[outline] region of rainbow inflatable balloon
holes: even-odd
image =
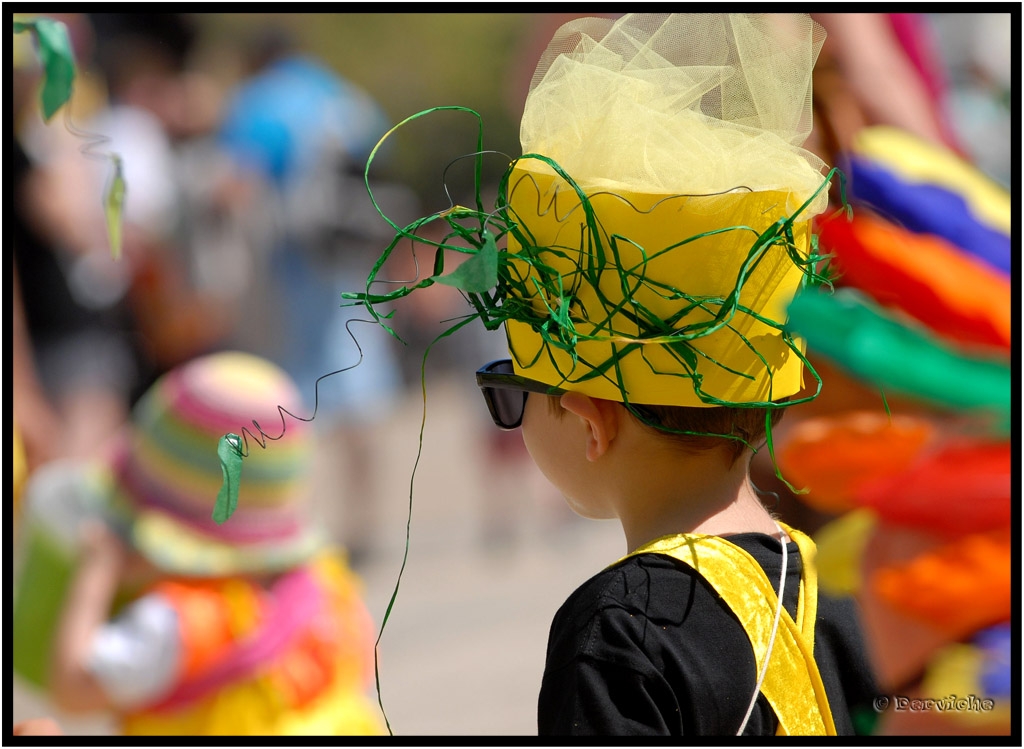
[[[838,516],[817,533],[822,587],[859,596],[865,613],[866,635],[877,651],[900,657],[905,648],[924,698],[969,694],[992,701],[994,708],[983,714],[949,713],[965,732],[1008,733],[1012,549],[1017,540],[1011,526],[1011,349],[1016,337],[1011,318],[1010,194],[952,152],[891,127],[873,127],[862,130],[842,164],[848,175],[852,216],[834,216],[818,225],[820,250],[832,255],[837,278],[835,293],[803,292],[789,306],[787,328],[806,339],[809,354],[823,357],[860,382],[907,397],[927,407],[923,414],[841,413],[796,424],[776,450],[781,470],[809,490],[801,497],[814,508]],[[904,688],[908,668],[900,667],[902,683],[880,685],[891,689]]]

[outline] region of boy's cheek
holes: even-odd
[[[579,471],[575,469],[572,448],[572,439],[566,424],[571,420],[557,418],[551,411],[545,399],[541,397],[529,397],[526,403],[522,427],[523,440],[529,454],[543,475],[564,494],[573,495],[573,479],[579,477]]]

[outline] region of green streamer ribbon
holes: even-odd
[[[460,265],[450,274],[442,276],[436,276],[435,280],[439,283],[451,286],[468,293],[480,294],[488,291],[497,285],[498,277],[498,251],[494,237],[489,231],[484,230],[481,235],[483,241],[478,252]]]
[[[517,351],[510,352],[522,366],[530,367],[546,352],[554,364],[553,351],[567,351],[573,363],[569,371],[557,370],[565,383],[581,383],[596,378],[606,378],[626,393],[618,361],[637,350],[649,365],[643,346],[660,343],[678,365],[671,371],[651,371],[682,379],[708,405],[774,409],[781,406],[769,399],[759,403],[737,403],[719,399],[703,391],[698,362],[703,359],[740,377],[750,377],[706,356],[694,342],[719,330],[730,330],[769,369],[766,359],[731,324],[737,314],[751,316],[774,329],[819,382],[819,390],[786,406],[814,399],[820,390],[820,379],[780,321],[770,320],[738,302],[745,284],[772,247],[783,247],[792,262],[803,271],[802,288],[832,286],[831,256],[820,252],[814,236],[806,257],[796,248],[793,224],[838,174],[844,210],[849,211],[842,172],[833,168],[813,195],[793,213],[760,232],[746,226],[728,227],[696,235],[651,253],[623,235],[604,236],[587,195],[555,161],[540,154],[527,154],[519,158],[540,160],[553,169],[578,196],[584,225],[578,248],[539,247],[508,204],[509,181],[515,162],[510,163],[499,185],[495,208],[486,211],[480,198],[479,161],[484,152],[481,116],[471,108],[440,107],[419,112],[392,128],[375,147],[367,163],[366,186],[376,210],[396,231],[395,238],[378,259],[367,278],[365,292],[343,292],[343,306],[360,305],[397,340],[402,340],[387,322],[394,313],[377,310],[436,282],[458,288],[473,310],[466,317],[477,319],[490,331],[511,320],[527,324],[542,338],[543,345],[533,360],[525,362]],[[401,126],[440,109],[469,113],[478,120],[476,208],[456,206],[400,227],[380,210],[369,183],[369,168],[374,155],[386,139]],[[736,231],[751,235],[751,248],[737,272],[735,288],[723,296],[693,296],[669,284],[649,279],[644,272],[648,262],[706,236]],[[435,249],[433,274],[412,284],[397,284],[379,279],[382,268],[403,238]],[[637,301],[636,292],[642,288],[678,303],[678,311],[665,320]],[[601,341],[613,343],[613,356],[603,362],[583,362],[576,353],[580,342]],[[597,292],[601,309],[581,309],[574,292],[584,283]],[[582,247],[584,256],[571,275],[555,269],[546,258],[568,258]],[[447,223],[448,233],[438,242],[418,236],[417,231],[434,220]],[[471,254],[453,273],[445,275],[446,252]],[[498,250],[498,242],[512,238],[522,249],[515,255]],[[639,250],[641,261],[625,263],[622,249]],[[613,328],[613,319],[622,318],[632,330],[628,335]],[[618,284],[603,283],[602,275],[611,272],[618,273]],[[612,287],[621,292],[614,299],[603,292]],[[391,283],[389,291],[376,292],[377,284]],[[694,320],[697,309],[712,317]],[[574,288],[565,288],[566,278],[573,278]]]
[[[122,240],[123,210],[126,188],[123,172],[122,158],[117,154],[110,154],[114,167],[114,171],[104,199],[104,212],[110,245],[111,255],[114,260],[120,259],[122,250]]]

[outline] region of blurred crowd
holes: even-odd
[[[44,125],[36,103],[42,68],[28,37],[15,37],[8,248],[13,248],[13,425],[17,483],[56,459],[92,457],[127,424],[134,406],[160,377],[206,354],[245,351],[276,363],[294,380],[302,397],[301,417],[314,417],[317,485],[345,488],[323,506],[329,531],[347,548],[355,569],[371,553],[378,491],[373,482],[388,454],[379,429],[406,397],[419,398],[423,351],[446,321],[466,312],[455,290],[438,287],[410,298],[398,318],[406,346],[372,324],[361,310],[341,306],[340,291],[363,290],[367,273],[394,234],[371,201],[362,177],[368,156],[393,122],[374,97],[303,49],[301,41],[279,25],[253,29],[227,47],[239,76],[229,85],[201,65],[205,29],[191,14],[70,13],[49,15],[67,25],[78,67],[68,128],[62,116]],[[970,162],[999,184],[1009,185],[1009,34],[1000,16],[865,13],[815,15],[829,33],[814,79],[815,124],[809,149],[833,165],[856,148],[860,132],[876,126],[892,126]],[[433,379],[459,375],[469,389],[474,368],[504,354],[504,336],[473,328],[441,346],[426,374]],[[880,407],[879,392],[810,352],[828,386],[800,419]],[[374,158],[374,199],[381,211],[402,227],[424,213],[421,197],[404,185],[394,151],[384,147]],[[755,458],[755,482],[778,497],[778,510],[793,525],[813,532],[837,514],[798,499],[777,477],[766,453]],[[109,152],[122,157],[126,187],[122,258],[112,261],[101,197],[110,174]],[[569,15],[540,14],[509,73],[512,106],[520,106],[528,81],[516,71],[534,68],[534,51]],[[515,474],[525,457],[518,435],[493,432],[481,403],[479,427],[495,469]],[[507,533],[508,506],[493,498],[484,532]],[[888,400],[894,412],[918,415],[928,407],[898,393]],[[426,273],[431,261],[426,252],[401,272]],[[796,431],[797,416],[779,429]]]
[[[102,13],[53,15],[68,27],[78,67],[68,128],[60,117],[44,126],[36,106],[42,68],[28,38],[16,38],[13,244],[15,260],[15,420],[29,470],[56,458],[89,455],[124,423],[134,402],[162,373],[199,355],[229,348],[259,354],[283,366],[303,390],[304,417],[315,414],[327,471],[341,471],[328,482],[349,484],[356,514],[372,507],[373,431],[419,377],[418,355],[374,326],[356,324],[360,311],[341,308],[340,291],[358,289],[392,231],[372,207],[362,177],[369,152],[392,123],[370,95],[298,48],[290,34],[277,25],[253,30],[234,48],[240,77],[229,89],[194,63],[203,31],[192,17],[179,14]],[[123,258],[112,262],[101,200],[113,152],[122,159],[126,185]],[[386,176],[376,181],[374,197],[382,211],[402,226],[420,214],[416,194]],[[376,175],[387,175],[387,151],[374,161]],[[357,546],[364,533],[344,539]]]
[[[422,375],[435,382],[457,372],[468,386],[480,361],[503,355],[503,334],[472,330],[455,346],[438,347],[423,371],[423,352],[465,305],[454,289],[440,288],[415,300],[400,316],[401,343],[355,308],[341,307],[341,291],[364,290],[367,272],[394,234],[388,220],[403,226],[423,214],[418,195],[395,172],[391,145],[382,147],[373,162],[373,196],[368,195],[363,172],[372,149],[394,123],[372,96],[309,52],[285,26],[268,21],[219,46],[216,62],[237,72],[229,82],[202,63],[206,40],[201,20],[189,14],[77,13],[42,16],[64,24],[77,67],[71,99],[49,123],[40,116],[39,91],[48,70],[29,34],[14,36],[13,229],[15,532],[19,555],[16,597],[20,684],[41,687],[63,711],[114,711],[127,731],[377,733],[383,728],[366,703],[372,642],[356,576],[377,550],[381,486],[390,455],[382,429],[408,398],[420,399]],[[75,618],[120,612],[96,641],[133,643],[146,610],[177,598],[139,596],[135,567],[148,569],[148,584],[182,575],[176,564],[140,554],[138,538],[89,530],[94,470],[108,471],[124,441],[159,444],[161,428],[210,430],[210,422],[193,424],[174,394],[173,381],[217,409],[223,431],[266,433],[279,464],[299,459],[290,443],[310,423],[309,521],[341,552],[328,573],[330,596],[345,590],[335,624],[314,621],[306,677],[339,659],[340,679],[301,686],[299,695],[260,682],[201,699],[176,729],[164,724],[159,710],[138,714],[140,691],[118,693],[117,683],[139,683],[178,666],[148,662],[142,655],[191,649],[190,643],[135,643],[134,674],[121,663],[98,690],[80,661],[90,658],[85,630],[74,636]],[[116,477],[114,495],[97,489],[105,515],[121,490],[144,506],[158,498],[176,521],[189,515],[188,497],[202,471],[214,488],[217,435],[209,433],[206,451],[157,456],[190,477],[149,474],[143,493]],[[481,401],[476,422],[495,470],[513,471],[527,459],[517,434],[495,433]],[[236,609],[239,584],[272,593],[304,569],[245,570],[229,564],[224,610]],[[230,380],[241,389],[258,385],[268,364],[277,366],[300,398],[239,408]],[[126,190],[119,258],[113,255],[103,196],[113,176],[113,154],[121,162]],[[481,543],[509,538],[508,508],[497,491],[493,508],[482,511]],[[249,637],[272,610],[228,614],[228,626]],[[433,260],[408,253],[394,273],[428,273]],[[184,569],[196,601],[208,596],[206,572]],[[223,644],[221,671],[252,658]],[[265,715],[262,724],[229,722],[237,709]],[[356,633],[343,651],[325,654],[321,643]],[[179,554],[199,553],[174,532],[166,537]],[[271,699],[273,708],[240,708],[239,699]],[[216,491],[202,491],[201,501],[206,525]],[[205,531],[216,544],[236,544],[213,525]],[[262,481],[250,455],[242,480]],[[304,712],[298,724],[285,707],[297,698]],[[43,602],[32,594],[40,576],[48,579]],[[263,486],[264,502],[292,502]],[[30,721],[15,727],[19,734],[43,730]],[[187,680],[175,689],[207,694]],[[279,551],[248,551],[273,560]],[[271,406],[288,409],[280,423]],[[247,451],[263,452],[252,438]]]

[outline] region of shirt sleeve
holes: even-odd
[[[674,697],[662,679],[653,674],[636,670],[633,666],[580,656],[559,668],[545,674],[539,703],[538,726],[540,735],[667,735],[678,733],[678,725],[672,727],[666,723],[666,716],[674,716],[679,721],[679,710]]]
[[[600,573],[575,591],[557,612],[552,623],[538,705],[538,730],[541,735],[616,735],[620,736],[677,735],[683,733],[682,718],[675,693],[650,651],[660,652],[661,645],[650,640],[651,627],[647,612],[629,601],[629,592],[637,588],[629,577],[632,566]],[[639,581],[647,581],[647,575],[639,575]]]
[[[150,594],[130,604],[117,619],[104,625],[93,638],[87,667],[115,706],[122,709],[136,708],[159,699],[169,692],[175,681],[182,648],[177,615],[171,604],[159,594]]]

